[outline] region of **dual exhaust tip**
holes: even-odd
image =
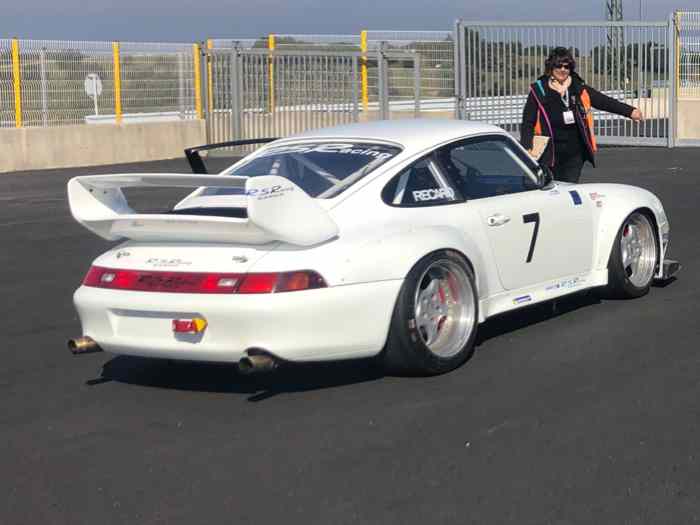
[[[270,354],[263,350],[257,349],[251,349],[246,351],[245,355],[239,360],[238,367],[241,374],[246,375],[263,372],[270,372],[277,368],[279,364],[278,360]],[[73,355],[78,355],[101,352],[102,348],[91,338],[87,336],[67,340],[67,347]]]

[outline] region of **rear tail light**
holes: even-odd
[[[194,273],[111,269],[93,266],[87,273],[83,281],[84,286],[112,289],[157,292],[180,293],[225,294],[255,294],[288,292],[328,287],[325,281],[317,272],[308,270],[289,272],[271,273]]]

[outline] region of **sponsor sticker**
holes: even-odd
[[[529,295],[525,295],[523,296],[517,297],[513,299],[513,304],[517,305],[527,303],[532,301],[532,297]]]
[[[582,204],[582,202],[581,198],[579,194],[576,190],[571,190],[569,192],[572,198],[573,202],[575,206],[578,206]]]
[[[149,258],[146,262],[146,264],[149,264],[155,267],[171,267],[188,266],[192,264],[190,261],[183,260],[178,258]]]
[[[453,200],[455,197],[455,193],[453,189],[449,188],[433,188],[431,189],[421,190],[417,190],[412,192],[414,201],[431,201],[435,200],[444,199]]]
[[[294,186],[289,186],[276,185],[271,187],[251,189],[246,191],[246,195],[254,198],[257,200],[265,200],[271,198],[280,197],[284,194],[289,192],[294,191]]]
[[[391,153],[379,151],[371,148],[358,148],[355,144],[347,143],[332,143],[330,144],[314,144],[298,145],[282,146],[270,149],[260,154],[257,158],[262,158],[275,155],[297,153],[295,154],[308,153],[320,153],[346,155],[354,155],[371,157],[375,159],[387,159],[393,156]]]
[[[581,285],[585,282],[585,279],[578,277],[567,279],[549,285],[544,289],[547,291],[556,291],[564,289],[572,289],[577,287]]]

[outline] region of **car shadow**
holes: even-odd
[[[285,393],[294,393],[362,383],[383,379],[385,375],[377,359],[363,359],[332,362],[322,362],[299,364],[285,363],[273,372],[250,375],[239,374],[236,365],[191,362],[123,356],[116,356],[104,364],[100,378],[85,381],[87,385],[94,386],[111,381],[149,387],[180,390],[248,395],[249,402],[260,402]],[[475,343],[477,347],[488,340],[601,302],[598,294],[584,292],[502,314],[488,320],[480,326]]]
[[[226,393],[249,395],[248,401],[259,402],[284,393],[294,393],[355,384],[382,379],[385,375],[374,359],[361,359],[344,361],[301,364],[284,363],[277,369],[271,372],[248,375],[240,374],[234,364],[216,364],[154,359],[126,356],[116,356],[104,364],[100,377],[86,382],[87,385],[93,386],[112,381],[150,387],[203,392]]]
[[[565,296],[554,300],[548,301],[501,314],[490,318],[479,326],[475,344],[477,348],[482,344],[490,339],[533,325],[576,311],[583,308],[601,303],[601,294],[596,290],[588,290],[574,294]]]

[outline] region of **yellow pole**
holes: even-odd
[[[368,93],[368,82],[367,59],[367,31],[364,29],[361,33],[361,50],[362,54],[361,63],[361,88],[362,102],[364,111],[368,111],[368,104],[369,100]]]
[[[203,119],[201,89],[201,76],[200,53],[200,46],[196,42],[193,46],[193,57],[194,77],[195,111],[198,119]]]
[[[122,118],[121,87],[120,49],[120,43],[115,41],[112,45],[113,49],[113,66],[114,88],[114,98],[115,120],[116,124],[121,124]]]
[[[17,128],[21,128],[23,124],[22,119],[22,109],[21,86],[20,52],[19,51],[19,40],[13,37],[12,44],[13,81],[15,104],[15,122]]]
[[[269,34],[268,39],[268,48],[270,52],[268,60],[269,66],[268,78],[269,82],[269,111],[270,113],[274,112],[275,106],[274,72],[274,60],[272,55],[276,45],[275,38],[275,34]]]
[[[678,101],[680,94],[680,87],[681,65],[680,66],[681,52],[680,48],[681,44],[680,39],[681,23],[681,19],[680,14],[677,10],[674,14],[675,18],[675,30],[674,34],[676,55],[675,59],[676,65],[676,83],[676,91],[675,96]]]
[[[213,90],[213,71],[212,58],[210,52],[207,55],[207,109],[210,114],[214,111]],[[207,49],[209,50],[213,49],[213,43],[212,39],[207,39]]]

